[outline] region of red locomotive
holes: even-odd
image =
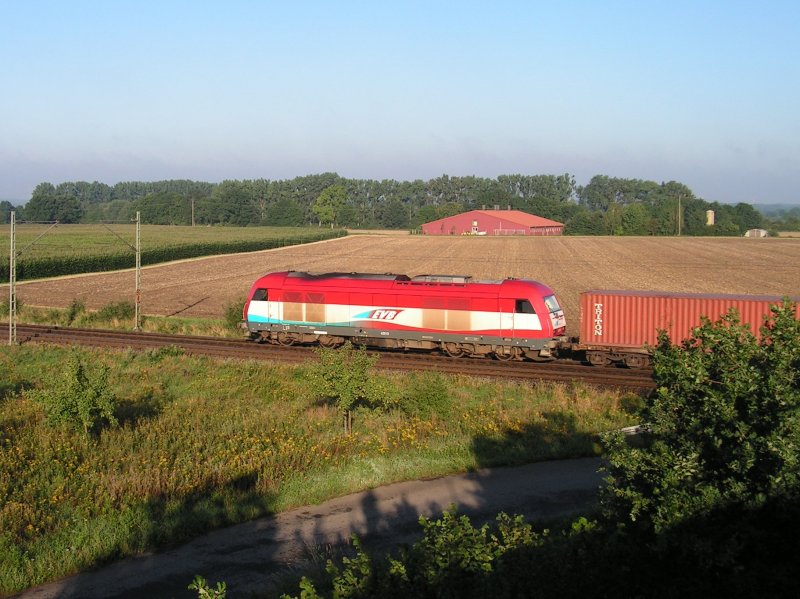
[[[454,357],[466,355],[491,356],[501,360],[523,359],[548,360],[563,337],[567,321],[552,289],[536,281],[521,279],[507,279],[500,281],[475,281],[469,276],[441,275],[408,276],[395,274],[331,273],[315,275],[304,272],[287,271],[268,274],[256,281],[250,290],[243,314],[245,324],[252,338],[279,344],[318,343],[325,347],[336,347],[349,339],[355,343],[386,348],[440,350]]]

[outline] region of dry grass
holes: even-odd
[[[800,296],[800,238],[714,238],[590,237],[496,238],[357,235],[341,239],[267,251],[208,258],[145,268],[142,275],[143,311],[147,314],[221,318],[227,305],[246,294],[255,279],[268,272],[281,270],[390,272],[410,274],[466,274],[483,280],[514,277],[538,279],[554,288],[564,306],[572,334],[577,332],[579,292],[595,288],[708,292]],[[134,272],[126,271],[19,284],[18,295],[28,305],[67,307],[73,298],[82,298],[89,309],[96,309],[114,301],[134,298]]]

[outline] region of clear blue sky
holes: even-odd
[[[349,178],[413,180],[447,175],[572,174],[584,185],[594,174],[684,183],[709,202],[800,203],[800,8],[798,0],[754,2],[697,0],[560,2],[518,1],[343,1],[0,0],[0,198],[26,201],[38,182],[190,179],[215,182],[227,179],[285,179],[330,171]]]

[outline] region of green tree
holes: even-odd
[[[196,202],[195,206],[196,212],[196,222],[228,224],[238,226],[246,226],[259,222],[259,215],[255,205],[252,200],[252,189],[243,181],[227,180],[219,184],[215,189],[210,198],[203,202]]]
[[[323,393],[334,401],[336,405],[343,414],[344,432],[349,435],[352,429],[352,412],[357,405],[365,403],[370,396],[371,386],[371,370],[378,358],[377,356],[369,355],[363,347],[356,350],[348,340],[340,349],[319,348],[317,352],[319,361],[311,371],[311,376]]]
[[[409,217],[407,209],[403,202],[397,199],[391,199],[384,207],[380,215],[380,221],[382,226],[388,229],[403,229],[408,227],[409,223]]]
[[[604,235],[604,222],[603,213],[598,211],[590,211],[580,206],[578,210],[565,224],[565,234],[572,235]]]
[[[795,305],[788,301],[774,308],[762,327],[759,341],[733,311],[715,323],[705,320],[690,338],[675,346],[663,332],[654,355],[654,374],[658,390],[647,403],[643,416],[651,432],[645,447],[628,446],[618,434],[604,438],[610,476],[602,503],[610,520],[637,524],[657,534],[690,518],[707,516],[711,511],[731,505],[760,506],[766,500],[800,488],[800,322],[795,317]]]
[[[347,197],[345,187],[339,183],[326,188],[317,198],[314,202],[311,208],[312,212],[318,217],[320,225],[325,224],[329,224],[333,225],[337,223],[341,212],[347,202]]]
[[[304,222],[304,216],[303,211],[296,201],[288,198],[282,198],[267,208],[266,213],[265,224],[272,226],[301,226]]]
[[[497,178],[498,183],[508,192],[503,201],[515,208],[531,212],[540,216],[553,219],[565,218],[565,207],[574,205],[574,199],[576,188],[574,176],[567,174],[558,176],[550,175],[542,175],[530,176],[518,175],[502,175]]]
[[[34,194],[24,208],[25,219],[31,221],[45,222],[56,221],[67,224],[76,223],[80,221],[84,211],[80,201],[73,197],[62,195],[40,195]]]
[[[150,194],[131,203],[129,213],[134,214],[139,211],[142,222],[148,224],[171,225],[191,225],[191,200],[176,192],[159,192]]]
[[[34,189],[32,193],[31,198],[36,197],[41,197],[52,196],[56,195],[56,189],[54,185],[48,182],[40,182]]]
[[[612,203],[603,214],[603,220],[605,233],[609,235],[623,235],[623,206],[618,203]]]
[[[11,211],[15,211],[17,209],[9,202],[5,200],[0,201],[0,224],[6,224],[10,223],[10,215]]]
[[[595,175],[586,186],[578,188],[578,193],[580,204],[585,206],[592,210],[597,210],[606,211],[610,205],[617,202],[620,194],[620,180],[600,175]]]
[[[625,207],[622,212],[621,226],[623,234],[628,235],[644,235],[648,234],[648,225],[650,217],[647,209],[642,203],[635,203]]]
[[[739,229],[741,233],[753,228],[761,228],[764,221],[763,217],[751,204],[743,203],[738,203],[734,208],[734,212]]]

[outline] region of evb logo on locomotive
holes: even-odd
[[[390,321],[395,319],[403,310],[380,309],[376,309],[371,312],[368,318],[372,320],[377,320]]]

